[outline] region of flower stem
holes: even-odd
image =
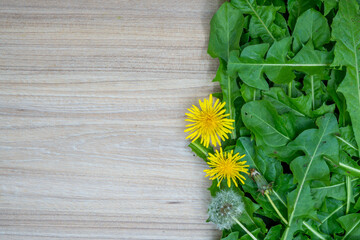
[[[257,240],[257,239],[246,227],[242,224],[240,224],[242,223],[235,218],[236,217],[231,216],[236,223],[250,236],[253,240]]]
[[[273,202],[271,198],[268,193],[269,192],[265,192],[265,195],[268,199],[274,209],[282,221],[287,225],[288,225],[288,221],[284,218],[276,206]]]

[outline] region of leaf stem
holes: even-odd
[[[310,76],[311,80],[311,89],[312,103],[312,110],[316,109],[315,108],[315,99],[314,94],[315,96],[314,89],[314,79],[313,75]]]
[[[242,224],[240,224],[242,223],[235,218],[236,217],[231,216],[234,221],[250,236],[253,240],[257,240],[257,239],[246,227]]]
[[[288,225],[288,221],[284,218],[276,206],[273,202],[271,198],[268,193],[269,192],[265,192],[265,195],[268,199],[274,209],[282,221],[287,225]]]
[[[322,240],[326,240],[327,239],[323,236],[317,231],[312,227],[305,222],[303,222],[303,225],[315,235]]]
[[[291,81],[288,85],[288,95],[291,99],[292,93],[292,83]]]
[[[352,195],[352,189],[351,178],[350,176],[346,176],[346,184],[347,196],[347,200],[346,213],[347,215],[350,209],[350,203]]]

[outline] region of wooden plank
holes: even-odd
[[[218,62],[209,58],[206,52],[210,19],[222,1],[194,0],[171,1],[161,0],[115,1],[59,0],[2,0],[0,4],[0,239],[219,239],[219,233],[211,223],[206,224],[209,182],[202,171],[206,167],[202,160],[194,156],[188,148],[184,132],[184,111],[199,99],[205,97],[218,86],[210,82],[215,74]]]

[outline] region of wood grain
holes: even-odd
[[[211,82],[217,67],[217,61],[209,58],[206,52],[210,18],[220,5],[220,1],[200,0],[184,0],[180,1],[156,0],[119,1],[69,0],[0,0],[0,239],[218,239],[220,233],[209,223],[205,223],[209,181],[205,179],[202,171],[206,167],[202,160],[194,156],[188,148],[184,132],[184,111],[199,99],[205,97],[218,86]]]

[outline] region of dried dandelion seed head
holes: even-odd
[[[220,230],[226,229],[230,229],[237,222],[233,219],[239,217],[243,213],[244,209],[244,204],[240,195],[236,193],[232,190],[223,190],[219,192],[212,200],[208,208],[209,218],[210,221],[217,225]]]

